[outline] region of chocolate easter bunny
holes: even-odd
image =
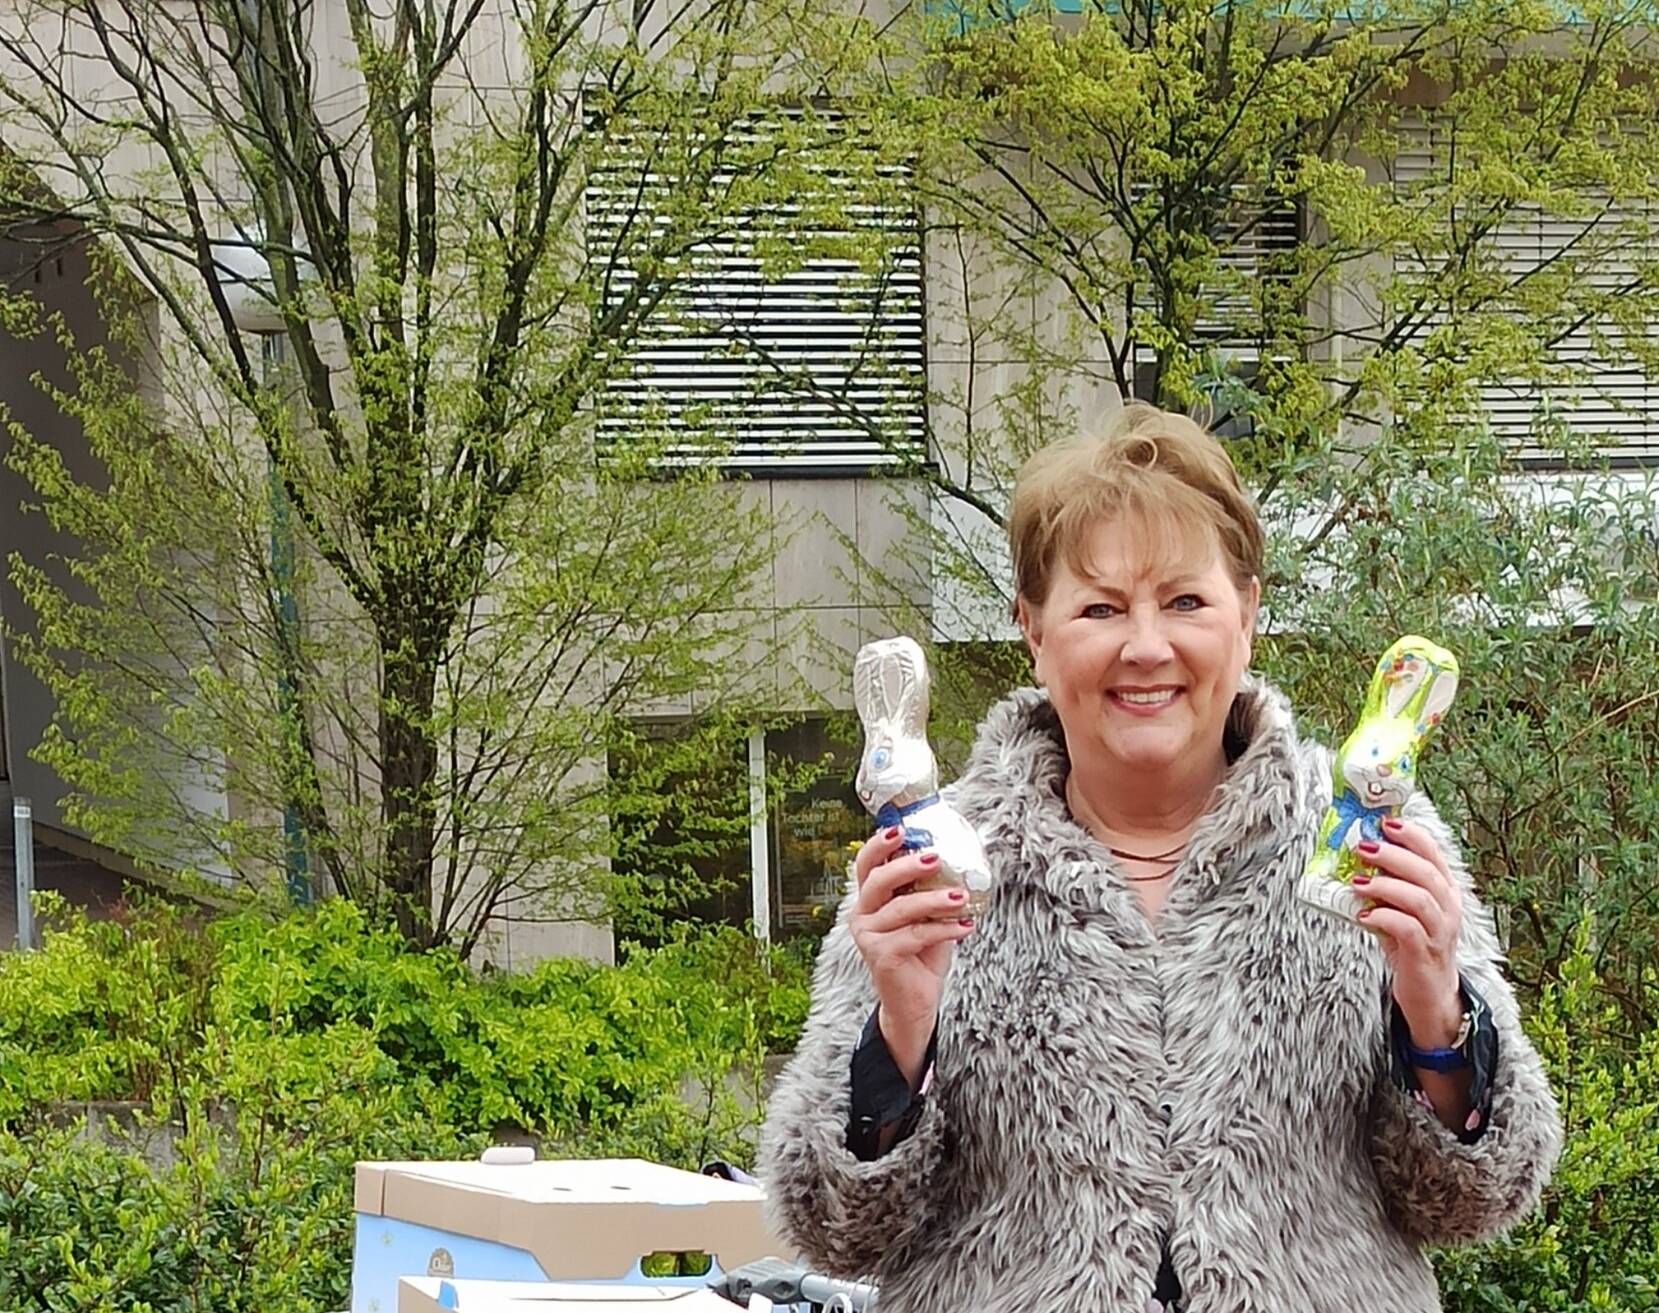
[[[855,786],[860,800],[874,816],[878,828],[903,825],[905,850],[932,850],[938,854],[938,874],[916,884],[917,890],[959,885],[969,893],[969,907],[977,912],[989,897],[992,881],[983,845],[973,827],[939,795],[936,760],[926,738],[930,685],[926,661],[919,644],[906,636],[868,643],[858,652],[854,668],[854,701],[865,732],[865,747]]]
[[[1424,638],[1408,634],[1390,647],[1375,668],[1362,716],[1333,759],[1333,801],[1325,814],[1313,857],[1299,885],[1300,896],[1321,909],[1352,920],[1366,904],[1350,885],[1361,865],[1353,852],[1360,841],[1382,842],[1382,819],[1399,813],[1416,788],[1418,760],[1423,746],[1454,699],[1459,679],[1459,664],[1451,652]]]

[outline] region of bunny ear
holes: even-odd
[[[856,658],[853,677],[855,706],[863,720],[886,719],[889,714],[889,702],[883,677],[883,654],[874,644],[862,648]]]
[[[1373,697],[1380,688],[1382,711],[1392,719],[1411,719],[1420,737],[1438,724],[1453,700],[1458,686],[1459,665],[1454,653],[1426,639],[1413,634],[1399,639],[1380,660],[1373,682]]]
[[[1455,697],[1459,681],[1459,674],[1457,666],[1429,665],[1430,673],[1428,687],[1416,717],[1418,734],[1424,734],[1438,725]]]
[[[854,699],[861,718],[867,721],[898,721],[911,733],[925,734],[926,708],[924,665],[920,649],[912,640],[901,638],[871,643],[860,650],[854,666]]]
[[[1378,671],[1384,687],[1384,709],[1391,718],[1404,717],[1429,674],[1429,665],[1420,653],[1405,649],[1386,656]]]

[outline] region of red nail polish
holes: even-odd
[[[1382,823],[1384,829],[1394,832],[1400,832],[1403,828],[1403,822],[1397,818],[1391,817],[1385,819]]]
[[[1358,919],[1364,920],[1370,917],[1374,909],[1369,907],[1368,907],[1361,910],[1358,914]]]
[[[896,839],[899,835],[901,829],[897,826],[893,826],[886,830],[883,837],[888,840]]]
[[[1357,874],[1352,877],[1351,884],[1359,886],[1370,884],[1371,879],[1368,875]]]
[[[966,898],[966,892],[959,889],[949,891],[948,897],[951,901],[960,902]]]
[[[959,920],[958,924],[963,927],[970,928],[974,926],[974,920],[970,916]]]
[[[938,860],[938,854],[935,852],[926,852],[921,855],[920,860],[922,864],[927,865],[935,864]]]
[[[1366,840],[1357,844],[1357,851],[1367,854],[1375,854],[1380,852],[1380,845],[1372,841]]]

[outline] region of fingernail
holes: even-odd
[[[1382,822],[1383,828],[1392,832],[1400,832],[1403,828],[1403,822],[1397,818],[1389,817]]]
[[[900,828],[896,825],[886,830],[883,837],[888,840],[896,839],[900,833]]]
[[[1357,851],[1368,855],[1380,852],[1380,845],[1372,841],[1366,840],[1357,844]]]
[[[957,889],[949,892],[948,896],[951,901],[959,902],[963,901],[966,897],[965,891]]]
[[[958,924],[965,928],[972,928],[974,924],[974,919],[970,917],[966,917],[959,920]]]
[[[1371,877],[1361,874],[1357,874],[1352,877],[1351,883],[1355,885],[1365,885],[1370,883]]]
[[[1358,919],[1365,920],[1371,916],[1373,908],[1367,907],[1358,912]]]
[[[920,860],[923,865],[930,865],[936,863],[939,855],[935,852],[928,852],[921,855]]]

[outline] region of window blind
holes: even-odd
[[[1549,350],[1549,359],[1568,376],[1545,383],[1526,378],[1494,379],[1480,387],[1480,408],[1495,434],[1509,442],[1523,463],[1544,467],[1564,464],[1562,453],[1539,444],[1538,425],[1547,419],[1606,458],[1625,464],[1659,461],[1659,382],[1635,359],[1624,330],[1612,323],[1588,323],[1563,335]],[[1535,205],[1517,205],[1484,237],[1482,253],[1512,284],[1578,252],[1599,252],[1581,266],[1583,291],[1614,296],[1629,288],[1659,256],[1653,233],[1659,211],[1641,199],[1625,204],[1604,204],[1582,218],[1547,214]],[[1395,188],[1402,194],[1445,176],[1445,126],[1431,121],[1407,124],[1395,164]],[[1445,311],[1427,316],[1418,333],[1424,335],[1452,321]],[[1410,274],[1426,272],[1411,256],[1400,255],[1395,270]],[[1470,314],[1505,314],[1501,303]],[[1658,346],[1649,336],[1643,347]]]
[[[624,367],[603,391],[597,427],[601,446],[627,441],[645,429],[669,434],[669,461],[719,464],[756,473],[856,473],[916,460],[925,450],[925,344],[920,227],[905,165],[869,163],[848,169],[846,151],[860,148],[843,140],[807,166],[807,193],[755,206],[685,252],[673,293],[630,348]],[[584,203],[591,263],[609,271],[599,310],[610,311],[635,289],[650,235],[665,231],[673,205],[668,180],[651,172],[644,138],[621,139],[611,161],[590,172]],[[781,134],[787,121],[782,111],[744,124],[741,144],[751,148]],[[779,242],[796,244],[808,256],[782,269],[775,258]],[[820,115],[813,122],[845,132],[845,121]]]
[[[1277,258],[1295,251],[1301,240],[1301,213],[1295,202],[1273,203],[1241,196],[1233,213],[1219,227],[1215,263],[1222,272],[1214,287],[1205,290],[1201,312],[1194,327],[1199,342],[1221,349],[1228,358],[1239,363],[1258,363],[1261,355],[1260,335],[1249,333],[1247,326],[1260,318],[1247,287],[1284,275],[1276,269]],[[1138,345],[1137,362],[1149,361],[1153,353]]]

